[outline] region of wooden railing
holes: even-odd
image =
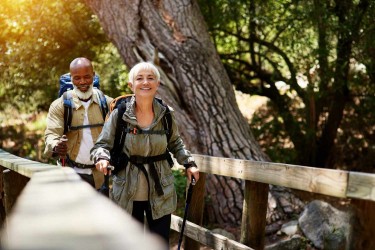
[[[142,230],[137,227],[131,219],[116,206],[94,191],[85,183],[69,168],[62,168],[23,159],[0,150],[0,165],[31,179],[22,192],[13,211],[8,219],[2,234],[3,249],[54,249],[59,243],[62,247],[55,248],[63,249],[159,249],[159,245],[147,240],[137,238],[135,231],[142,235]],[[265,213],[263,206],[251,206],[256,198],[260,201],[267,200],[268,192],[254,192],[254,190],[262,190],[270,184],[336,197],[359,199],[375,204],[375,174],[369,174],[276,163],[260,162],[255,161],[194,155],[203,177],[197,184],[204,185],[204,174],[213,174],[242,179],[246,181],[243,215],[241,227],[241,243],[229,239],[199,226],[199,217],[192,216],[186,224],[184,234],[190,238],[213,249],[262,249],[264,241]],[[3,175],[5,199],[8,207],[12,207],[12,201],[17,194],[12,194],[10,190],[18,189],[13,185],[16,181],[10,181],[6,171]],[[204,194],[204,188],[195,189],[191,206],[201,213]],[[171,226],[172,230],[179,231],[181,227],[181,218],[173,215]],[[140,240],[135,247],[129,247],[132,242]],[[91,243],[93,248],[82,246]],[[139,246],[151,242],[149,246]],[[98,244],[108,247],[99,248]],[[123,237],[129,233],[132,237]]]
[[[0,164],[5,170],[1,171],[5,205],[6,219],[3,223],[3,228],[1,234],[1,250],[20,250],[27,249],[44,250],[59,249],[64,250],[101,249],[137,249],[142,250],[147,249],[164,250],[168,247],[158,238],[144,232],[143,228],[119,207],[81,180],[72,168],[64,168],[32,161],[12,155],[0,149]]]
[[[363,200],[362,205],[367,208],[375,208],[375,174],[370,174],[338,170],[326,169],[295,165],[254,161],[228,158],[213,157],[200,155],[193,155],[202,173],[218,175],[242,179],[246,181],[243,215],[241,226],[241,242],[253,248],[244,248],[244,245],[237,245],[237,243],[223,238],[219,235],[206,234],[206,229],[198,227],[199,221],[199,215],[196,221],[193,214],[189,219],[192,223],[188,223],[185,230],[185,234],[190,238],[201,243],[217,249],[264,249],[265,226],[266,222],[265,211],[265,206],[259,205],[259,201],[267,202],[268,192],[261,192],[264,190],[264,184],[271,184],[309,192],[342,198],[350,198]],[[176,226],[172,223],[172,229],[179,231],[179,218],[171,218]],[[192,204],[191,207],[203,207],[199,204]],[[375,229],[371,228],[372,231],[366,235],[371,238],[371,232],[374,233]],[[203,202],[203,199],[192,200],[197,203]],[[374,212],[367,216],[370,219],[374,217]],[[209,240],[201,235],[209,235]],[[255,191],[260,189],[260,193]],[[205,196],[200,193],[200,197]],[[249,196],[246,192],[251,193]]]

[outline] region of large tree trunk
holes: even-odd
[[[196,1],[176,0],[171,1],[99,0],[85,0],[97,15],[105,32],[118,49],[125,63],[129,67],[140,61],[153,61],[158,65],[162,75],[162,85],[159,91],[159,95],[176,110],[176,115],[181,133],[189,149],[194,153],[216,156],[258,160],[263,160],[267,159],[255,140],[246,121],[239,110],[237,105],[233,88],[217,53],[211,41],[203,18]],[[239,180],[209,175],[207,179],[207,194],[213,204],[214,216],[213,220],[220,222],[240,222],[243,198],[243,182]]]

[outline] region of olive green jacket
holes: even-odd
[[[64,130],[64,106],[63,95],[61,97],[55,100],[50,106],[47,117],[47,121],[45,133],[45,149],[44,154],[48,157],[52,157],[53,150],[63,134]],[[68,143],[68,155],[74,162],[77,157],[79,151],[82,134],[82,129],[78,130],[74,130],[67,132]],[[88,118],[90,124],[95,124],[104,123],[100,106],[100,102],[97,95],[93,93],[93,100],[88,109]],[[85,109],[81,102],[73,91],[71,91],[72,95],[72,99],[74,106],[71,126],[78,126],[83,125],[83,122]],[[93,172],[96,189],[100,188],[104,180],[104,175],[93,167]],[[90,127],[93,143],[97,140],[102,129],[102,127]],[[106,96],[108,108],[112,98]]]
[[[146,157],[160,155],[165,153],[167,147],[176,159],[179,164],[187,164],[193,162],[194,160],[189,151],[187,151],[183,142],[179,134],[178,129],[173,113],[173,109],[169,107],[172,117],[172,135],[168,143],[166,135],[154,134],[137,134],[127,133],[126,136],[123,151],[129,156],[134,155]],[[149,183],[150,189],[148,193],[149,200],[151,207],[153,219],[157,219],[165,215],[170,214],[176,209],[177,201],[177,197],[174,182],[174,177],[170,166],[167,160],[154,162],[164,194],[160,196],[156,193],[154,182],[148,169]],[[113,178],[112,199],[119,205],[124,208],[127,212],[132,213],[134,198],[138,188],[148,188],[147,181],[145,186],[139,186],[142,174],[141,170],[129,162],[124,170],[119,171]],[[113,146],[118,114],[116,108],[111,114],[102,131],[97,142],[91,152],[92,158],[96,161],[101,158],[110,159],[110,150]],[[153,105],[155,117],[148,130],[164,130],[162,119],[167,109],[156,100],[154,100]],[[134,95],[127,104],[127,108],[122,118],[127,122],[130,129],[135,127],[139,129],[135,113],[135,99]]]

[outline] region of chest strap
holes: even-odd
[[[72,130],[78,130],[86,128],[101,127],[103,127],[104,123],[99,123],[97,124],[92,124],[76,126],[69,126],[69,131]]]
[[[168,152],[165,153],[160,155],[154,156],[145,157],[136,155],[130,156],[129,161],[130,162],[141,170],[146,176],[147,180],[148,180],[147,172],[145,171],[144,164],[149,164],[150,166],[150,173],[152,178],[153,178],[155,185],[155,189],[157,192],[159,196],[164,195],[163,189],[162,189],[158,173],[157,174],[156,168],[154,164],[154,162],[165,160],[168,160],[168,156],[169,158],[170,156]]]
[[[162,135],[164,134],[168,135],[169,134],[169,130],[145,130],[139,129],[135,127],[133,128],[126,128],[125,131],[126,133],[130,133],[135,135],[138,134],[158,134]]]

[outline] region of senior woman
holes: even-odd
[[[123,151],[129,160],[124,168],[114,172],[111,198],[140,222],[144,223],[144,214],[146,214],[147,222],[150,231],[159,235],[168,243],[171,219],[171,213],[176,209],[177,199],[173,175],[170,164],[166,156],[169,150],[181,165],[185,166],[188,180],[191,181],[192,176],[197,182],[199,178],[199,171],[192,156],[185,146],[179,134],[172,108],[164,105],[154,97],[160,84],[160,75],[158,69],[151,62],[142,62],[135,65],[129,72],[129,86],[134,94],[126,105],[126,109],[122,118],[128,125]],[[111,114],[91,152],[92,157],[96,164],[96,168],[106,175],[110,164],[110,151],[114,145],[118,114],[117,108]],[[164,131],[163,118],[166,112],[171,112],[171,123],[170,136],[159,132]],[[130,131],[141,131],[134,133]]]

